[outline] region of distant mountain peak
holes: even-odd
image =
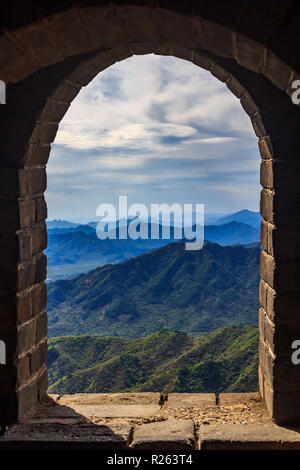
[[[239,222],[250,225],[255,228],[259,227],[261,222],[261,216],[259,212],[251,211],[247,209],[243,209],[241,210],[236,212],[220,218],[215,221],[214,224],[216,225],[220,225],[228,223],[233,221],[238,222]]]

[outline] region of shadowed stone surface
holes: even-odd
[[[274,424],[266,425],[261,425],[251,424],[245,425],[233,424],[222,424],[218,425],[204,425],[200,426],[199,443],[200,450],[300,450],[300,428],[290,429],[278,426]]]
[[[299,389],[299,369],[291,366],[290,356],[292,341],[300,337],[299,305],[300,293],[300,262],[299,243],[300,211],[299,181],[300,109],[291,100],[293,81],[299,79],[299,32],[300,12],[292,0],[218,2],[124,1],[93,0],[89,6],[77,0],[42,2],[36,8],[36,2],[29,0],[20,8],[15,8],[14,2],[7,3],[3,9],[0,36],[0,59],[1,79],[7,83],[7,104],[1,107],[0,222],[1,261],[0,266],[1,338],[7,345],[8,359],[14,358],[9,367],[3,369],[0,396],[0,424],[5,425],[19,421],[47,392],[46,349],[47,326],[46,303],[46,227],[47,209],[43,194],[46,188],[46,163],[61,119],[82,86],[86,86],[97,74],[117,61],[138,54],[152,53],[176,56],[206,69],[223,82],[240,100],[242,106],[251,119],[261,153],[261,213],[263,220],[261,233],[260,342],[260,361],[259,374],[260,392],[272,419],[281,424],[300,424]]]
[[[140,450],[154,449],[159,450],[191,450],[195,448],[194,424],[192,420],[182,420],[171,419],[161,422],[156,422],[147,424],[143,424],[136,428],[133,435],[133,441],[131,445],[132,448]]]
[[[126,449],[132,434],[132,427],[128,424],[120,424],[107,426],[103,425],[83,424],[61,424],[57,423],[53,424],[45,423],[24,423],[12,426],[0,439],[0,450],[11,449],[36,449],[40,450],[45,449],[70,449],[74,448],[87,449],[111,450]]]

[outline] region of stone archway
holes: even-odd
[[[98,6],[82,7],[69,0],[62,9],[58,2],[52,2],[50,11],[43,7],[38,12],[30,7],[24,19],[11,20],[9,16],[5,19],[10,27],[0,36],[0,78],[7,83],[7,104],[1,108],[0,219],[0,337],[7,345],[7,364],[0,367],[0,423],[5,424],[17,420],[38,400],[45,394],[47,387],[46,352],[47,317],[46,312],[46,258],[43,253],[47,240],[45,220],[47,211],[43,193],[46,187],[46,165],[59,123],[75,96],[102,70],[131,55],[151,53],[173,55],[190,61],[208,70],[219,79],[239,98],[244,109],[250,117],[257,137],[262,158],[261,169],[261,213],[263,217],[261,236],[262,247],[260,297],[260,389],[272,418],[279,423],[300,423],[298,400],[300,381],[300,369],[291,363],[291,343],[300,337],[300,321],[297,316],[300,299],[300,252],[298,240],[300,229],[300,195],[299,191],[300,165],[298,160],[300,109],[291,102],[292,82],[298,78],[296,53],[288,49],[288,40],[278,45],[274,35],[278,30],[283,37],[285,31],[278,19],[284,14],[285,21],[292,25],[292,9],[273,6],[274,18],[268,41],[264,36],[263,26],[257,27],[256,12],[245,2],[238,2],[221,14],[217,0],[206,10],[195,2],[185,2],[184,11],[180,11],[177,2],[147,2],[141,7],[130,1]]]

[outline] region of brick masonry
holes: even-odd
[[[45,393],[47,387],[46,358],[46,258],[43,252],[47,244],[45,221],[47,212],[44,196],[46,185],[46,165],[59,123],[78,92],[100,72],[117,61],[135,54],[170,54],[193,62],[209,71],[226,85],[238,98],[253,124],[262,158],[261,181],[262,246],[260,295],[262,308],[260,315],[261,340],[259,373],[261,392],[273,419],[280,423],[300,423],[300,410],[297,399],[298,369],[290,367],[291,341],[300,338],[299,300],[300,296],[300,254],[299,250],[300,204],[299,179],[300,110],[290,100],[292,82],[299,78],[297,14],[288,6],[276,1],[265,7],[259,1],[222,4],[213,1],[208,4],[152,1],[139,6],[134,1],[109,3],[105,1],[93,2],[93,6],[86,7],[84,3],[68,0],[62,8],[61,2],[52,1],[50,6],[40,6],[38,14],[32,2],[27,2],[25,11],[11,12],[8,5],[3,17],[3,28],[0,38],[0,78],[7,83],[7,104],[0,107],[1,158],[0,163],[0,338],[7,343],[7,364],[1,372],[0,397],[0,424],[15,421]]]

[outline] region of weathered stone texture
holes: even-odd
[[[261,173],[261,213],[263,217],[261,236],[262,245],[260,299],[263,310],[260,320],[262,344],[260,378],[262,394],[275,420],[298,420],[298,404],[293,388],[298,382],[298,372],[291,367],[282,368],[290,351],[290,341],[299,333],[300,265],[299,232],[300,228],[299,147],[300,110],[290,99],[292,81],[299,78],[297,18],[288,5],[277,7],[249,1],[244,7],[213,2],[196,5],[189,2],[171,2],[137,5],[129,1],[118,5],[105,2],[88,6],[78,3],[74,9],[57,2],[41,6],[38,17],[30,1],[24,10],[12,14],[9,4],[2,20],[4,26],[0,36],[0,59],[1,79],[7,82],[7,104],[0,107],[1,126],[0,205],[0,331],[7,344],[10,361],[4,373],[9,389],[1,394],[0,422],[14,421],[42,396],[47,387],[45,338],[47,333],[46,298],[46,257],[43,252],[47,245],[46,226],[47,209],[44,197],[47,182],[45,166],[61,119],[82,87],[87,85],[98,73],[116,62],[134,54],[153,53],[180,57],[208,70],[226,85],[240,100],[243,107],[251,118],[262,158]],[[272,357],[263,354],[269,349]],[[287,388],[291,391],[286,399]]]

